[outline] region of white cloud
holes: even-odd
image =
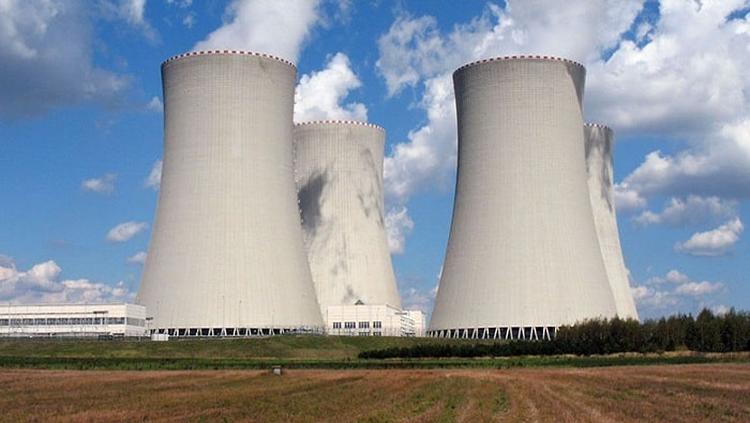
[[[750,198],[750,118],[746,115],[750,105],[750,77],[746,71],[750,64],[750,26],[747,13],[734,19],[726,19],[731,13],[749,5],[744,0],[727,0],[710,2],[664,1],[660,3],[660,19],[641,46],[625,40],[607,61],[602,60],[589,65],[586,110],[591,110],[596,120],[605,121],[621,130],[660,136],[670,136],[688,143],[688,148],[673,154],[654,151],[647,155],[643,163],[624,180],[630,188],[647,197],[655,195],[680,196],[691,194],[729,198]]]
[[[163,164],[162,160],[157,160],[152,167],[151,171],[147,177],[144,182],[144,186],[155,190],[159,190],[161,181]]]
[[[147,257],[147,253],[144,251],[140,251],[135,254],[127,259],[127,263],[132,264],[141,264],[141,265],[145,263]]]
[[[400,293],[402,300],[402,308],[405,310],[420,310],[427,315],[431,314],[437,292],[437,284],[434,287],[428,290],[419,289],[414,287],[410,287],[403,290]]]
[[[196,17],[195,13],[191,12],[187,14],[186,14],[183,19],[182,21],[183,25],[189,29],[190,29],[195,25],[196,21]]]
[[[301,122],[314,120],[345,119],[367,121],[367,109],[363,104],[354,102],[342,105],[341,102],[345,100],[350,91],[360,87],[361,83],[356,74],[352,71],[350,61],[344,53],[337,53],[328,62],[325,69],[307,74],[302,75],[295,91],[294,122]]]
[[[176,6],[182,8],[187,8],[191,6],[192,4],[192,0],[167,0],[167,4]]]
[[[671,283],[674,283],[681,284],[689,282],[690,280],[687,275],[684,274],[676,270],[670,270],[666,275],[665,280]]]
[[[726,198],[750,198],[750,118],[741,130],[729,126],[722,132],[728,136],[708,137],[704,145],[693,147],[673,155],[667,155],[657,151],[649,153],[641,165],[623,179],[623,184],[643,196],[665,195],[678,196],[690,195],[715,196]],[[746,125],[747,132],[743,132]]]
[[[642,286],[631,282],[631,292],[640,312],[644,311],[648,314],[659,313],[657,314],[674,313],[680,311],[687,311],[696,312],[706,306],[706,301],[712,302],[715,295],[724,292],[725,285],[721,282],[695,281],[682,272],[672,269],[666,275],[649,278]]]
[[[99,178],[93,178],[84,180],[81,184],[81,188],[85,191],[94,192],[104,194],[110,194],[114,191],[115,187],[115,183],[117,179],[117,175],[113,173],[109,173]]]
[[[145,222],[128,221],[120,224],[112,228],[107,234],[106,239],[111,242],[126,242],[141,232],[148,228],[148,224]]]
[[[400,254],[404,252],[405,248],[405,240],[406,236],[414,228],[414,223],[408,214],[408,211],[406,207],[401,207],[396,209],[392,209],[387,212],[385,219],[385,223],[387,232],[389,249],[392,254]]]
[[[719,283],[713,283],[706,281],[700,282],[690,282],[679,285],[675,290],[676,293],[685,295],[696,296],[701,296],[719,291],[723,288],[723,284]]]
[[[163,104],[160,98],[156,96],[155,96],[147,103],[146,108],[147,110],[158,113],[162,113],[163,111]]]
[[[728,313],[731,309],[731,308],[725,305],[721,304],[711,307],[712,312],[717,315],[724,315]]]
[[[37,116],[57,107],[85,102],[94,102],[115,107],[121,100],[121,96],[129,84],[130,78],[96,67],[92,56],[93,46],[91,18],[86,5],[74,0],[40,0],[32,2],[21,0],[0,0],[0,85],[4,89],[0,101],[0,119]]]
[[[99,0],[98,5],[102,16],[106,19],[115,20],[122,20],[134,28],[138,29],[149,41],[154,42],[159,41],[159,36],[156,30],[152,26],[145,16],[147,0]]]
[[[624,39],[607,60],[589,62],[587,84],[587,109],[592,111],[597,121],[605,121],[621,130],[683,135],[711,133],[717,127],[743,116],[749,102],[740,87],[747,87],[750,80],[745,71],[750,61],[747,47],[750,40],[747,21],[743,19],[727,21],[727,17],[734,11],[747,5],[746,0],[732,0],[697,2],[669,0],[659,2],[659,18],[648,41],[640,45]]]
[[[710,197],[702,197],[694,195],[690,195],[685,199],[675,198],[671,198],[663,211],[659,213],[655,213],[651,211],[644,211],[633,220],[640,225],[645,226],[653,224],[667,224],[673,226],[695,225],[733,217],[737,215],[737,202],[730,200],[723,200],[716,196]]]
[[[87,303],[122,302],[134,301],[135,294],[126,287],[123,281],[113,286],[105,283],[93,282],[87,279],[59,280],[62,269],[52,260],[37,264],[25,272],[17,270],[13,262],[0,264],[0,301],[23,304],[36,303]]]
[[[455,110],[452,85],[449,74],[427,80],[425,91],[421,106],[425,108],[428,118],[428,123],[420,128],[410,131],[408,136],[409,140],[395,145],[384,161],[384,186],[387,201],[397,205],[406,203],[413,194],[428,187],[448,187],[456,165],[456,133]]]
[[[623,183],[618,183],[614,185],[614,195],[616,210],[619,212],[629,212],[644,208],[647,204],[647,200],[640,195],[638,191],[628,188],[627,184]]]
[[[314,26],[320,22],[319,0],[290,0],[286,1],[266,0],[234,0],[227,6],[226,13],[227,17],[223,26],[209,34],[207,38],[194,46],[193,50],[228,49],[241,49],[269,53],[296,62],[301,48]]]
[[[675,250],[681,252],[691,255],[698,256],[720,256],[725,254],[740,240],[740,234],[745,230],[740,218],[736,218],[710,231],[695,233],[686,241],[675,244]]]
[[[145,21],[144,17],[146,2],[146,0],[120,0],[120,10],[122,15],[126,20],[132,24],[137,25],[142,25]]]

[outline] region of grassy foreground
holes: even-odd
[[[292,370],[279,377],[267,371],[117,372],[105,371],[0,370],[0,421],[255,421],[259,422],[344,421],[386,422],[391,421],[453,422],[520,421],[589,422],[614,421],[750,421],[750,366],[737,364],[692,365],[594,368],[588,369],[440,370],[332,370]]]
[[[178,340],[166,342],[123,340],[118,341],[14,339],[0,340],[0,368],[22,368],[88,370],[208,370],[231,369],[267,369],[276,364],[292,369],[411,369],[458,368],[568,367],[595,367],[625,365],[687,364],[729,362],[750,364],[750,353],[714,354],[689,353],[645,354],[624,354],[601,356],[532,356],[485,358],[399,359],[364,360],[356,358],[361,351],[435,343],[477,343],[469,340],[441,340],[426,338],[277,336],[262,339],[192,340]]]

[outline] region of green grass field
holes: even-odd
[[[622,365],[685,364],[724,362],[745,363],[750,362],[749,354],[700,354],[696,353],[640,354],[626,354],[584,357],[568,356],[552,356],[548,357],[528,356],[497,358],[396,359],[364,360],[356,358],[360,351],[393,347],[402,347],[425,343],[476,343],[472,340],[442,340],[427,338],[284,336],[278,336],[260,339],[199,339],[158,342],[127,340],[106,341],[41,339],[0,339],[0,368],[74,369],[161,370],[262,369],[278,364],[288,368],[350,369],[499,368],[526,367],[596,367]]]

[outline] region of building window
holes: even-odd
[[[379,329],[377,328],[382,328],[382,322],[380,321],[374,321],[373,324],[373,328]]]
[[[365,321],[360,321],[358,326],[360,329],[364,329],[369,328],[369,322]]]
[[[345,322],[345,328],[348,329],[352,329],[356,328],[356,322]]]
[[[333,322],[333,328],[336,329],[340,329],[341,327],[341,322]]]
[[[382,336],[382,332],[378,331],[376,331],[371,335],[376,336]]]

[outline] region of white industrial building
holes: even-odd
[[[457,182],[452,224],[443,270],[429,329],[430,336],[445,337],[536,339],[551,337],[559,326],[594,318],[615,316],[617,312],[600,248],[589,196],[584,149],[582,101],[586,71],[583,66],[570,60],[544,56],[514,56],[480,60],[461,67],[453,74],[458,122],[458,159]]]
[[[336,305],[328,306],[325,315],[327,326],[326,330],[329,335],[350,336],[398,336],[417,337],[425,335],[426,322],[424,312],[417,310],[406,311],[392,305],[376,305],[356,304],[354,305]]]
[[[608,126],[597,124],[586,124],[584,128],[586,161],[590,198],[601,251],[607,273],[609,283],[613,293],[618,317],[623,318],[639,319],[630,289],[629,278],[625,265],[620,242],[614,201],[613,184],[613,165],[614,133]]]
[[[147,324],[145,307],[133,304],[52,304],[30,305],[10,305],[0,305],[0,336],[23,337],[94,337],[104,335],[136,337],[147,335]]]

